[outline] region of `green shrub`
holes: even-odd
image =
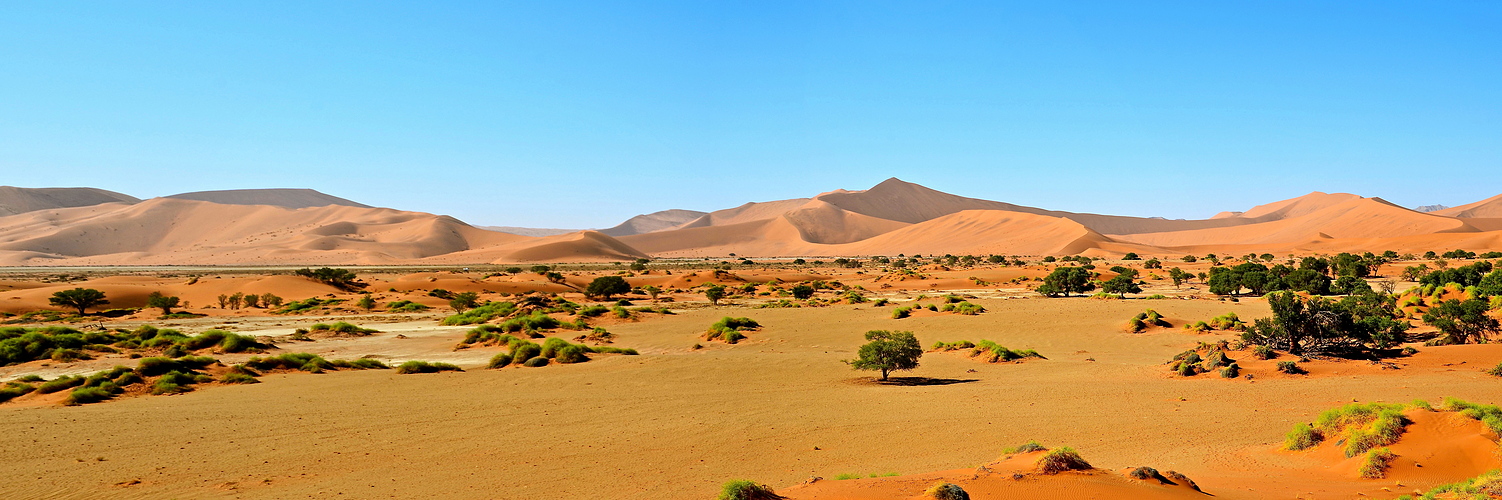
[[[535,357],[541,357],[542,349],[538,344],[525,341],[520,341],[510,346],[510,353],[514,363],[521,364]]]
[[[1035,452],[1042,451],[1047,451],[1048,449],[1033,439],[1028,442],[1018,446],[1004,449],[1002,454],[1009,455]]]
[[[331,324],[325,324],[321,323],[312,325],[309,329],[312,332],[329,332],[346,335],[366,335],[380,332],[374,329],[363,328],[343,321],[339,321]]]
[[[541,356],[538,356],[528,359],[522,363],[523,366],[530,367],[540,367],[545,366],[549,364],[549,359]]]
[[[1289,374],[1305,374],[1307,371],[1298,366],[1296,362],[1292,361],[1281,361],[1276,364],[1277,371]]]
[[[100,387],[81,387],[73,390],[64,400],[63,404],[67,406],[74,406],[99,402],[114,398],[114,393],[106,388]]]
[[[1315,446],[1324,440],[1324,436],[1320,431],[1306,423],[1295,424],[1293,429],[1285,436],[1284,449],[1295,451],[1306,449]]]
[[[624,307],[620,306],[616,306],[610,309],[617,318],[625,319],[631,317],[631,312]]]
[[[396,368],[396,373],[401,374],[434,373],[445,371],[464,371],[457,366],[450,363],[418,361],[414,360],[405,362],[400,365]]]
[[[732,480],[723,485],[717,500],[775,500],[785,498],[776,494],[770,487],[748,480]]]
[[[36,388],[36,392],[42,394],[49,394],[72,388],[81,385],[85,382],[85,378],[77,376],[63,376],[53,380],[43,383]]]
[[[1484,373],[1494,376],[1502,377],[1502,363],[1499,364],[1491,368],[1484,371]]]
[[[1231,379],[1238,378],[1240,369],[1238,365],[1233,362],[1221,370],[1220,375],[1224,378]]]
[[[980,356],[984,360],[991,363],[1004,362],[1027,358],[1047,359],[1033,350],[1011,350],[994,342],[982,339],[971,349],[970,356],[973,357]]]
[[[598,317],[610,311],[610,309],[601,305],[590,305],[579,310],[577,314],[584,317]]]
[[[975,347],[975,344],[967,340],[962,340],[950,343],[936,342],[931,349],[937,351],[948,351],[964,349],[971,349]]]
[[[1265,360],[1273,359],[1277,357],[1277,353],[1270,347],[1263,345],[1258,345],[1253,348],[1252,355],[1258,359]]]
[[[511,302],[490,302],[460,313],[446,317],[440,324],[447,326],[477,324],[487,322],[495,318],[509,316],[516,312],[517,308],[516,304]]]
[[[226,373],[220,380],[221,383],[232,384],[252,384],[261,382],[256,377],[243,373]]]
[[[319,356],[308,353],[287,353],[278,356],[268,357],[252,357],[245,364],[248,368],[265,371],[281,369],[290,370],[298,370],[319,373],[325,370],[336,368],[333,363]]]
[[[964,489],[958,485],[941,481],[931,486],[924,491],[924,496],[936,500],[970,500],[970,497]]]
[[[607,346],[597,346],[591,348],[595,353],[610,354],[636,355],[640,354],[635,349],[623,348],[619,348]]]
[[[987,310],[984,307],[967,301],[949,305],[945,307],[945,311],[951,311],[961,315],[977,315]]]
[[[28,374],[22,376],[17,379],[17,381],[24,382],[43,382],[46,380],[44,378],[38,375],[32,374]]]
[[[902,319],[910,317],[911,313],[913,309],[913,306],[901,306],[893,309],[892,314],[892,319]]]
[[[1390,467],[1391,462],[1398,457],[1387,448],[1383,447],[1384,448],[1374,449],[1368,452],[1359,469],[1359,473],[1361,477],[1369,479],[1380,479],[1385,477],[1387,469]]]
[[[569,342],[556,338],[548,338],[543,342],[540,355],[549,358],[554,358],[559,350],[571,345]]]
[[[1088,470],[1093,467],[1076,452],[1067,446],[1059,449],[1051,450],[1037,461],[1036,466],[1039,471],[1045,474],[1054,474],[1070,470]]]
[[[428,306],[418,303],[405,300],[389,302],[386,307],[388,311],[401,313],[418,312],[425,311],[432,308]]]
[[[555,358],[558,363],[565,364],[570,364],[588,361],[589,359],[585,354],[585,347],[580,345],[569,345],[558,350]]]
[[[172,371],[163,375],[156,381],[152,384],[151,394],[155,395],[170,394],[193,391],[192,384],[197,383],[198,379],[194,375],[179,371]]]
[[[513,359],[511,355],[503,352],[504,353],[498,353],[490,359],[487,368],[494,369],[506,367],[511,364]]]

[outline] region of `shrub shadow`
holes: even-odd
[[[859,378],[851,381],[858,385],[903,386],[940,386],[977,382],[981,379],[961,379],[918,377],[894,377],[884,381],[874,377]]]

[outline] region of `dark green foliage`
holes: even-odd
[[[1035,351],[1030,349],[1014,351],[988,340],[983,339],[974,345],[969,354],[972,358],[978,356],[990,363],[1005,362],[1028,358],[1046,359]],[[970,342],[962,341],[967,344]]]
[[[1481,343],[1487,340],[1499,331],[1499,321],[1487,314],[1490,307],[1487,301],[1480,299],[1458,300],[1453,299],[1444,301],[1424,313],[1423,320],[1440,331],[1443,336],[1440,340],[1445,344]]]
[[[610,309],[601,305],[592,305],[580,309],[577,314],[584,317],[596,317],[604,314],[610,311]]]
[[[631,289],[630,285],[620,276],[602,276],[595,279],[588,284],[585,290],[585,294],[590,297],[597,297],[608,301],[613,295],[619,295],[629,293]]]
[[[1361,350],[1368,347],[1383,348],[1403,341],[1409,325],[1395,320],[1396,313],[1395,304],[1389,296],[1372,294],[1348,297],[1336,303],[1320,297],[1305,298],[1289,292],[1268,293],[1267,300],[1273,312],[1273,318],[1258,319],[1243,335],[1243,340],[1250,344],[1266,346],[1298,355]]]
[[[549,364],[549,359],[541,356],[537,356],[526,360],[521,364],[526,367],[541,367],[545,366]]]
[[[217,346],[222,352],[241,352],[249,350],[257,350],[270,347],[259,342],[253,337],[220,330],[208,330],[197,336],[185,338],[177,343],[186,350],[193,351]]]
[[[1431,272],[1418,279],[1420,284],[1438,287],[1453,283],[1465,287],[1480,285],[1494,271],[1492,262],[1482,261],[1470,265],[1447,269],[1442,269]],[[1500,275],[1498,279],[1502,279]]]
[[[1305,374],[1307,371],[1298,366],[1296,362],[1292,361],[1281,361],[1276,364],[1277,371],[1289,374]]]
[[[280,309],[273,312],[276,314],[289,314],[306,312],[320,307],[333,305],[343,301],[340,299],[319,299],[315,297],[299,301],[294,301],[288,303]]]
[[[869,342],[860,348],[856,359],[847,361],[852,368],[858,370],[880,370],[882,380],[887,380],[889,372],[900,370],[911,370],[917,368],[923,351],[912,332],[902,331],[870,330],[864,336]]]
[[[493,369],[506,367],[512,363],[513,359],[511,355],[503,352],[504,353],[498,353],[490,359],[487,368]]]
[[[513,359],[513,363],[521,364],[535,357],[541,357],[542,349],[539,345],[531,342],[519,341],[510,347],[511,355]]]
[[[155,291],[148,295],[147,302],[147,307],[161,309],[163,315],[172,315],[172,308],[178,308],[181,302],[179,297],[171,296],[167,296]]]
[[[346,291],[353,291],[359,288],[363,288],[365,284],[356,281],[357,275],[349,270],[325,267],[315,270],[306,268],[295,271],[295,275],[313,279]]]
[[[585,354],[587,347],[580,345],[568,345],[559,349],[553,357],[558,363],[566,364],[579,363],[590,360]]]
[[[962,315],[977,315],[987,310],[982,306],[966,301],[960,301],[962,302],[946,304],[942,310],[946,312],[953,312]]]
[[[230,384],[252,384],[261,382],[257,378],[251,375],[243,373],[226,373],[220,380],[221,383]]]
[[[0,404],[16,398],[37,390],[34,386],[27,384],[23,384],[12,382],[0,388]]]
[[[802,300],[805,300],[813,297],[815,290],[813,287],[801,284],[793,287],[790,291],[794,298]]]
[[[760,325],[754,320],[744,317],[736,318],[727,316],[713,324],[708,328],[705,334],[706,340],[723,340],[728,343],[734,344],[745,337],[741,332],[748,330],[759,329]]]
[[[319,373],[325,370],[337,368],[333,363],[319,356],[308,353],[287,353],[282,355],[267,357],[253,357],[246,361],[245,366],[251,369],[263,371],[282,370],[298,370]]]
[[[179,393],[193,391],[192,385],[198,382],[197,378],[194,374],[177,371],[171,371],[163,375],[152,384],[151,394],[156,395]]]
[[[1090,270],[1077,266],[1068,266],[1054,269],[1049,275],[1044,278],[1044,283],[1037,288],[1038,292],[1052,298],[1061,294],[1067,297],[1075,293],[1083,293],[1094,289],[1095,285],[1090,282],[1092,276]]]
[[[414,360],[405,362],[396,367],[396,373],[401,374],[434,373],[445,371],[464,371],[457,366],[447,363],[419,361]]]
[[[569,342],[558,338],[547,338],[542,344],[540,355],[549,358],[553,358],[557,355],[558,350],[571,345]]]
[[[103,292],[93,289],[76,288],[55,292],[49,299],[49,303],[52,305],[77,309],[80,316],[86,314],[86,309],[106,305],[110,303]]]

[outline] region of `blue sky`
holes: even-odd
[[[1502,2],[1053,2],[548,2],[7,2],[0,10],[0,185],[100,187],[145,197],[208,189],[305,186],[375,205],[448,214],[477,224],[603,228],[637,213],[673,208],[708,210],[845,188],[862,189],[893,176],[957,194],[1061,210],[1194,219],[1319,190],[1379,196],[1403,205],[1468,203],[1502,192]]]

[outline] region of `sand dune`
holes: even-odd
[[[1347,202],[1361,197],[1353,194],[1341,193],[1330,194],[1316,191],[1306,195],[1294,198],[1257,206],[1240,214],[1238,217],[1248,219],[1257,219],[1261,221],[1281,220],[1305,215]]]
[[[93,188],[24,188],[8,186],[0,186],[0,216],[10,215],[40,210],[88,206],[109,203],[121,203],[130,204],[140,202],[137,198],[124,194]]]
[[[678,209],[671,209],[647,214],[637,215],[614,227],[600,230],[600,233],[616,237],[653,232],[670,229],[691,222],[708,214],[704,212]]]
[[[1465,218],[1502,218],[1502,195],[1498,195],[1484,200],[1469,204],[1433,212],[1436,215]]]
[[[1290,244],[1322,239],[1362,238],[1367,239],[1400,237],[1441,233],[1477,232],[1477,229],[1457,219],[1420,213],[1394,205],[1378,198],[1362,198],[1358,197],[1296,216],[1234,227],[1158,233],[1112,235],[1118,240],[1163,247],[1213,246],[1218,245]],[[1308,204],[1290,204],[1267,211],[1260,211],[1264,217],[1278,217],[1284,213],[1301,213]]]
[[[334,205],[370,208],[370,206],[310,189],[277,189],[247,189],[191,192],[167,196],[167,198],[203,201],[223,204],[244,205],[267,205],[288,208],[304,208]]]

